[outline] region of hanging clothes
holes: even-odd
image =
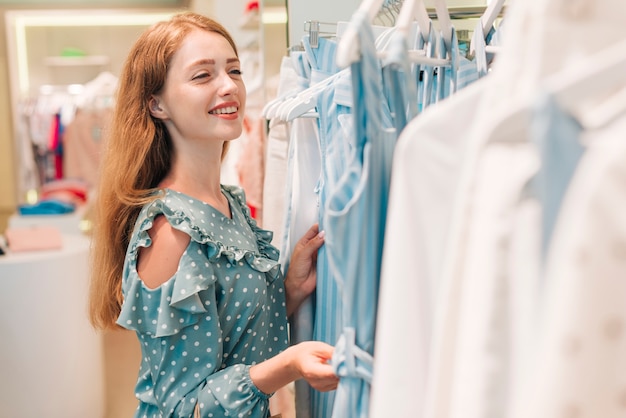
[[[281,262],[287,268],[296,243],[312,225],[318,222],[319,216],[319,208],[318,185],[321,172],[321,157],[319,145],[319,128],[317,122],[314,118],[299,118],[289,124],[289,143],[288,154],[286,207],[285,216],[283,220],[284,239],[281,251]],[[291,343],[295,344],[313,339],[315,294],[303,302],[291,318]],[[301,417],[311,417],[311,393],[312,389],[306,381],[300,380],[295,382],[296,400],[296,416]],[[294,54],[301,63],[300,68],[306,65],[309,75],[311,70],[305,54]],[[301,72],[301,76],[306,75]]]
[[[484,79],[458,93],[455,100],[440,102],[438,111],[428,111],[413,119],[399,137],[394,154],[384,250],[382,263],[375,352],[376,352],[372,397],[372,418],[394,416],[422,416],[429,377],[428,362],[436,303],[442,285],[439,279],[442,273],[448,233],[457,190],[462,182],[462,168],[467,154],[464,133],[478,111],[475,105],[489,80]],[[409,328],[397,326],[400,317]],[[449,115],[455,115],[451,125]]]
[[[382,253],[392,157],[397,135],[391,124],[391,119],[382,90],[382,80],[380,63],[377,59],[374,36],[366,14],[356,11],[350,23],[358,34],[361,54],[360,60],[351,65],[355,138],[354,146],[347,169],[333,190],[326,205],[325,222],[327,232],[325,244],[331,267],[341,291],[343,327],[331,362],[340,380],[333,408],[332,417],[367,417],[369,413],[369,402],[372,373],[378,284]],[[382,112],[387,113],[386,124]]]
[[[397,133],[401,133],[409,121],[416,117],[418,113],[417,92],[417,84],[412,72],[408,54],[408,45],[407,40],[403,33],[397,31],[392,34],[387,51],[388,55],[383,61],[382,66],[383,86],[390,110],[394,123],[394,127]]]
[[[626,224],[622,213],[626,203],[626,173],[624,163],[626,156],[626,144],[623,133],[626,128],[626,110],[620,118],[598,129],[583,132],[580,141],[588,146],[579,162],[561,204],[545,264],[542,296],[538,302],[541,319],[536,324],[535,343],[523,374],[522,384],[513,401],[511,417],[532,416],[594,416],[610,418],[623,417],[626,412],[626,340],[624,332],[626,324],[626,306],[623,301],[626,290]],[[524,405],[524,414],[520,413],[520,405]],[[622,87],[626,87],[626,78]]]
[[[92,187],[96,187],[101,156],[105,141],[106,130],[113,111],[109,108],[99,109],[78,109],[73,119],[65,129],[63,137],[63,146],[64,152],[63,165],[65,178],[82,179]]]
[[[316,106],[318,115],[317,124],[319,134],[320,174],[316,190],[318,202],[318,222],[321,230],[331,233],[323,215],[330,193],[344,169],[347,159],[350,135],[346,133],[346,118],[351,112],[350,79],[340,75],[325,87],[317,97]],[[339,336],[342,322],[341,313],[341,300],[334,274],[329,265],[329,249],[324,245],[319,249],[317,263],[317,284],[312,312],[311,324],[313,329],[312,339],[335,345]],[[311,82],[313,86],[338,73],[335,57],[336,51],[336,41],[320,37],[317,48],[311,47],[310,38],[305,36],[302,42],[307,57],[311,65]],[[311,416],[317,418],[329,417],[335,400],[335,392],[320,392],[309,388]]]
[[[559,214],[559,210],[570,181],[585,150],[584,146],[579,141],[583,128],[577,120],[560,108],[553,97],[547,94],[539,97],[537,106],[531,126],[533,130],[531,138],[535,143],[539,151],[542,163],[537,174],[533,179],[533,190],[542,205],[542,255],[546,253],[552,236],[553,230]]]
[[[302,200],[300,195],[309,193],[313,177],[301,178],[302,170],[319,169],[304,166],[309,154],[320,157],[320,174],[316,189],[320,229],[326,231],[326,244],[319,249],[317,264],[317,288],[314,296],[302,306],[291,321],[292,342],[311,339],[336,345],[333,364],[341,378],[338,391],[325,393],[313,390],[304,381],[296,382],[296,401],[299,417],[314,418],[368,416],[374,359],[379,282],[381,272],[394,149],[397,138],[425,107],[422,99],[427,96],[430,104],[443,105],[449,95],[471,84],[478,79],[474,63],[464,59],[465,71],[460,77],[461,57],[454,58],[454,65],[440,67],[441,76],[435,73],[435,65],[414,64],[409,58],[409,47],[428,48],[426,55],[436,61],[439,36],[431,24],[429,39],[418,36],[408,40],[389,26],[375,39],[374,30],[366,15],[358,10],[348,24],[357,32],[361,58],[354,65],[340,71],[336,63],[337,41],[320,36],[313,47],[310,36],[304,36],[301,42],[304,52],[291,50],[290,59],[298,66],[298,57],[305,57],[310,66],[310,84],[298,94],[268,104],[268,114],[286,121],[289,128],[289,164],[285,188],[287,196],[284,216],[282,261],[287,265],[291,246],[298,238],[294,224],[295,218],[305,219],[312,213],[311,200]],[[318,129],[318,147],[295,127],[314,121]],[[459,53],[455,38],[448,54]],[[307,190],[299,188],[307,183]]]

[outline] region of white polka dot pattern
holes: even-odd
[[[135,417],[192,416],[197,403],[202,417],[243,416],[265,417],[267,413],[269,397],[258,390],[249,378],[249,367],[278,353],[288,347],[287,324],[282,274],[278,261],[278,251],[271,245],[272,233],[259,228],[250,216],[242,189],[230,186],[222,186],[231,208],[232,220],[205,203],[169,189],[141,211],[127,252],[123,283],[124,303],[117,324],[137,332],[142,346],[142,362],[135,394],[140,401]],[[151,245],[148,231],[157,215],[164,215],[172,226],[191,236],[190,244],[182,256],[176,274],[159,288],[151,289],[144,286],[136,271],[138,248]]]

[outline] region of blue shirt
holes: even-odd
[[[191,417],[197,403],[202,417],[240,416],[269,417],[269,395],[262,393],[249,378],[250,366],[274,356],[286,348],[288,343],[286,309],[283,277],[278,261],[279,251],[271,245],[272,233],[259,228],[251,217],[242,189],[232,186],[222,186],[222,192],[229,201],[232,218],[226,216],[211,206],[190,196],[168,189],[143,208],[138,217],[126,254],[122,288],[124,300],[117,324],[125,328],[136,331],[141,345],[142,359],[136,389],[139,405],[134,417]],[[177,272],[166,282],[154,289],[146,287],[137,272],[138,249],[152,245],[148,233],[156,217],[163,215],[172,227],[189,235],[190,241],[180,260]]]

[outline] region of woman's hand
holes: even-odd
[[[292,346],[292,349],[296,350],[296,367],[299,373],[314,389],[324,392],[336,389],[340,379],[335,375],[332,367],[328,362],[331,358],[335,348],[323,342],[313,341],[307,341]]]
[[[324,242],[324,232],[319,232],[319,228],[318,224],[314,224],[297,243],[293,250],[285,280],[287,314],[290,315],[294,312],[304,299],[312,293],[316,285],[316,270],[317,254],[318,250]]]
[[[279,354],[250,368],[250,377],[259,390],[267,394],[273,393],[280,388],[289,383],[303,378],[315,389],[319,391],[328,391],[336,389],[340,379],[335,375],[332,366],[327,362],[332,358],[334,347],[325,343],[317,341],[305,341],[289,347]]]

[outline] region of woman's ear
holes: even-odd
[[[159,98],[153,95],[152,95],[149,100],[148,104],[150,113],[153,117],[161,119],[165,119],[166,116],[165,113],[161,107],[159,103]]]

